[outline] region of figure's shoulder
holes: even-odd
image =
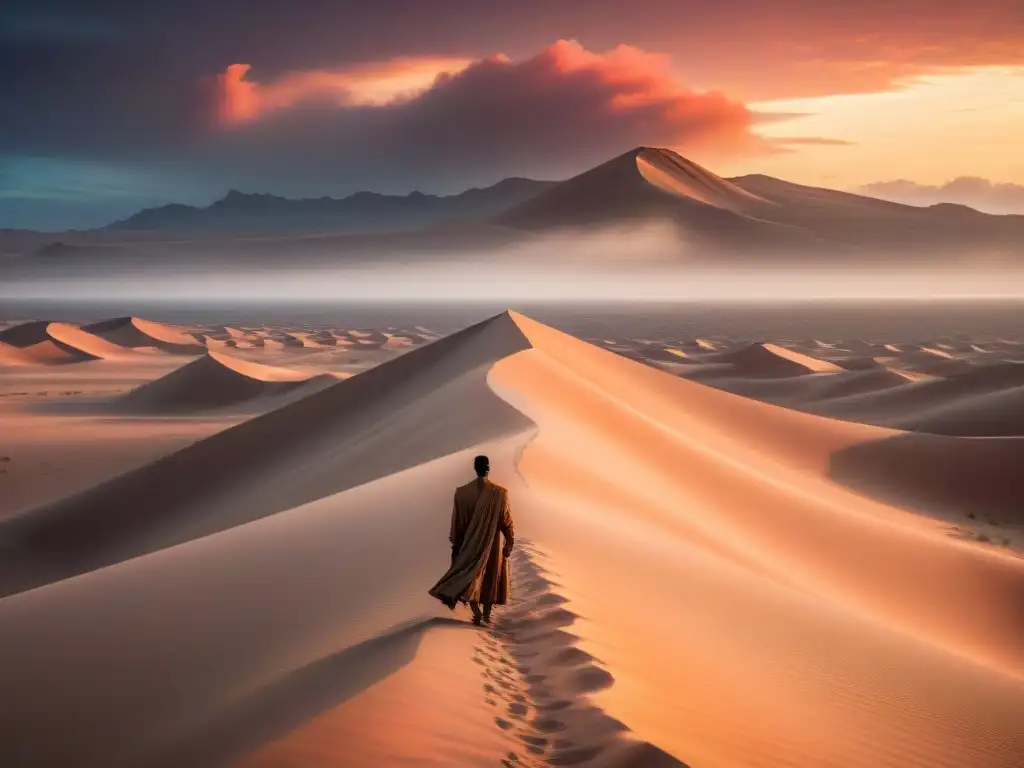
[[[455,493],[456,498],[463,497],[467,497],[474,498],[478,496],[479,492],[479,488],[477,484],[477,480],[474,479],[467,483],[456,488]],[[489,479],[486,484],[501,495],[508,497],[508,490],[504,487],[492,482]]]

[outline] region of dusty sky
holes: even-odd
[[[723,175],[766,173],[809,184],[858,189],[924,202],[969,190],[988,195],[987,208],[1023,206],[1024,171],[1024,4],[1018,0],[699,0],[373,0],[146,0],[5,0],[0,6],[0,227],[55,228],[99,225],[145,206],[174,201],[206,205],[232,188],[297,196],[344,195],[357,190],[453,192],[513,175],[561,179],[637,145],[669,146]]]

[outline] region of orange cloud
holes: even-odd
[[[249,79],[252,65],[241,63],[230,64],[217,78],[219,121],[225,125],[241,125],[272,112],[310,103],[320,103],[340,107],[349,107],[370,105],[379,106],[415,97],[431,86],[439,76],[460,71],[470,64],[470,60],[451,58],[398,58],[386,62],[369,64],[344,70],[312,70],[291,72],[271,82],[263,83]]]
[[[236,128],[302,106],[313,105],[342,113],[360,108],[392,109],[401,104],[415,104],[431,111],[434,121],[446,121],[443,114],[491,132],[499,140],[544,142],[551,131],[564,133],[562,141],[572,145],[571,133],[603,133],[617,142],[654,143],[688,148],[699,147],[731,151],[771,150],[770,143],[749,129],[758,118],[742,103],[716,91],[697,92],[679,83],[669,58],[623,44],[602,54],[590,51],[574,41],[560,40],[526,61],[514,61],[500,54],[473,62],[461,59],[398,59],[340,70],[294,71],[267,83],[252,79],[249,64],[233,64],[217,77],[219,123]]]
[[[206,134],[203,146],[208,168],[226,168],[253,178],[288,176],[306,194],[328,194],[354,179],[374,178],[381,187],[402,188],[427,182],[435,188],[490,183],[510,174],[562,179],[639,145],[667,146],[716,167],[731,159],[788,152],[802,140],[764,135],[762,125],[794,117],[779,110],[756,111],[722,92],[691,89],[680,80],[669,57],[622,45],[603,52],[589,51],[575,41],[560,40],[525,60],[495,54],[468,64],[458,59],[398,60],[338,69],[297,71],[262,81],[245,65],[232,65],[216,81],[219,98],[219,129]],[[827,142],[812,137],[804,142]]]

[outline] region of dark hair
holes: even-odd
[[[474,463],[474,469],[479,477],[483,477],[489,472],[490,466],[488,457],[483,455],[475,456]]]

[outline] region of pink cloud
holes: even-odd
[[[216,79],[218,94],[218,119],[223,125],[235,125],[247,123],[266,114],[304,104],[319,103],[339,107],[382,105],[414,97],[430,87],[440,75],[459,71],[469,65],[470,60],[450,58],[399,58],[388,61],[340,70],[310,70],[290,72],[270,82],[265,83],[250,79],[251,65],[242,63],[231,64]]]
[[[588,50],[575,41],[560,40],[525,60],[496,55],[468,63],[447,59],[389,61],[340,70],[295,71],[268,81],[258,80],[246,64],[231,65],[217,78],[219,131],[211,138],[221,159],[295,170],[306,166],[309,175],[324,178],[363,173],[398,184],[411,177],[469,179],[487,182],[511,173],[547,178],[563,177],[639,145],[665,146],[691,155],[700,163],[730,157],[785,151],[786,144],[757,134],[753,127],[772,116],[753,112],[744,103],[717,90],[696,90],[682,83],[669,57],[622,45],[601,53]]]

